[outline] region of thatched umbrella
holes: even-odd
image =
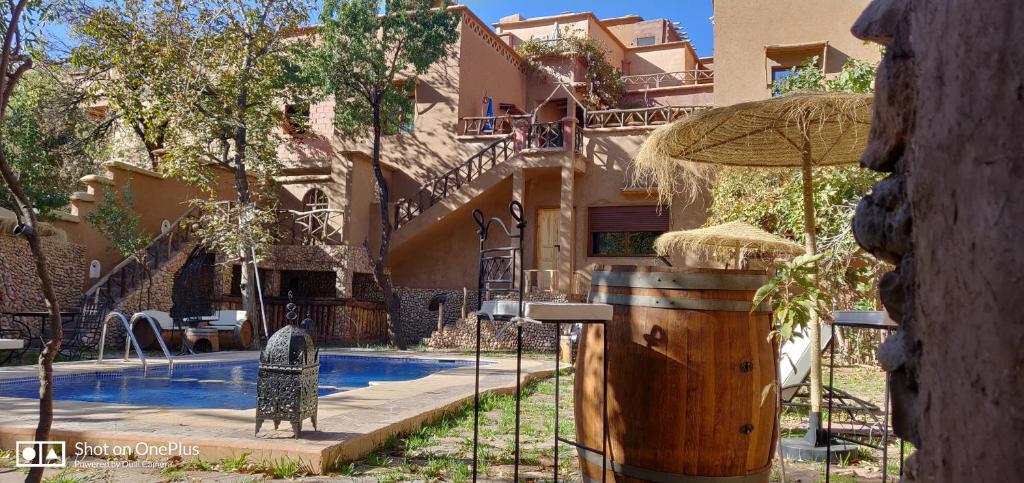
[[[655,240],[654,247],[659,256],[667,256],[688,252],[695,252],[709,255],[724,254],[736,255],[737,260],[743,251],[792,256],[804,253],[804,247],[793,241],[768,232],[747,223],[739,221],[733,221],[722,224],[695,229],[666,232]]]
[[[709,184],[718,165],[761,167],[800,167],[803,173],[804,247],[808,256],[817,253],[813,201],[812,166],[856,164],[865,147],[871,115],[872,96],[868,94],[798,92],[765,100],[743,103],[704,111],[657,129],[643,144],[634,161],[634,173],[642,183],[658,183],[660,200],[670,204],[674,194],[679,193],[694,197]],[[811,392],[811,425],[817,429],[821,406],[821,364],[819,351],[812,351]],[[817,318],[810,320],[810,341],[820,340],[820,328]]]

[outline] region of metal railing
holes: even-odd
[[[656,107],[633,109],[623,109],[592,111],[586,111],[584,127],[588,129],[617,128],[624,127],[651,127],[670,123],[687,115],[711,108],[709,106],[660,106]]]
[[[148,370],[147,360],[141,347],[133,332],[133,325],[122,313],[114,311],[110,313],[103,319],[96,362],[98,364],[103,362],[105,341],[107,332],[107,326],[110,320],[116,318],[120,320],[126,332],[124,361],[129,361],[130,349],[134,347],[142,365],[143,371],[143,377],[146,377]],[[173,359],[163,342],[158,328],[152,320],[147,317],[149,320],[157,339],[161,341],[161,347],[168,361],[168,378],[173,374]]]
[[[565,144],[563,121],[553,121],[555,122],[537,123],[530,125],[527,137],[527,148],[549,149],[554,148],[563,148]]]
[[[461,135],[474,136],[487,135],[510,134],[514,131],[517,126],[529,124],[530,115],[504,115],[502,116],[493,116],[465,117],[461,119],[459,132]]]
[[[628,90],[642,90],[665,87],[673,87],[693,85],[710,84],[714,82],[714,71],[694,69],[692,70],[646,74],[631,75],[623,76],[622,80]]]

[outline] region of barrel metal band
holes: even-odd
[[[762,483],[768,481],[770,474],[770,466],[759,472],[749,475],[718,477],[669,473],[618,463],[609,458],[608,467],[616,473],[625,476],[658,483]],[[578,448],[585,460],[599,466],[603,463],[601,455],[583,448]],[[583,480],[588,483],[597,483],[601,481],[584,476]]]
[[[755,275],[708,273],[695,272],[691,273],[681,272],[603,272],[599,271],[592,274],[592,284],[597,285],[620,287],[677,289],[692,290],[756,290],[767,283],[769,279],[767,275]]]
[[[753,307],[752,302],[743,301],[708,299],[699,299],[680,297],[670,297],[618,294],[602,292],[591,292],[591,302],[604,303],[615,305],[689,310],[736,312],[751,312]],[[762,303],[755,308],[754,312],[771,312],[770,304]]]

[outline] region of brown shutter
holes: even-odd
[[[590,232],[653,231],[667,231],[669,227],[669,208],[663,208],[659,211],[658,207],[654,205],[646,206],[598,207],[593,207],[589,209]]]

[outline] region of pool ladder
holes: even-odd
[[[133,332],[134,322],[141,316],[147,320],[155,335],[155,337],[168,362],[168,377],[171,377],[173,373],[173,358],[162,337],[158,325],[149,315],[142,313],[137,314],[133,317],[131,323],[121,312],[113,311],[106,316],[103,321],[99,343],[97,363],[101,363],[103,360],[105,340],[107,331],[107,326],[111,319],[119,319],[126,330],[125,351],[124,360],[128,362],[131,348],[133,345],[143,366],[143,376],[146,377],[148,370],[147,361],[144,353]]]

